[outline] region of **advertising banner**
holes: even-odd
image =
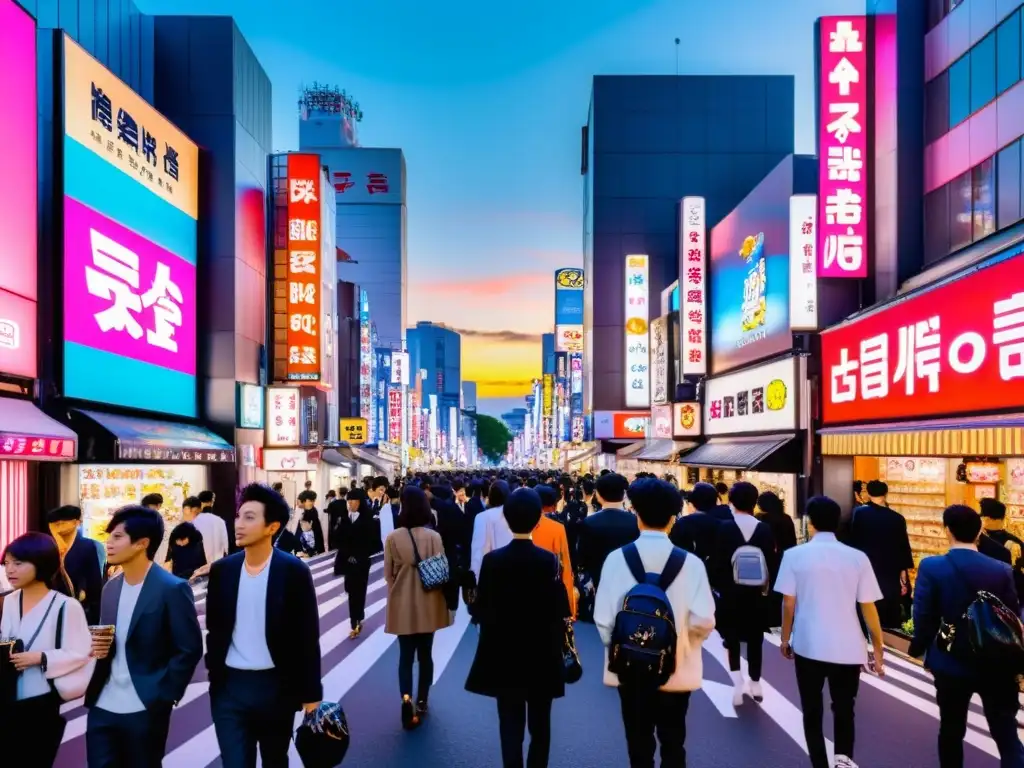
[[[585,424],[583,415],[572,416],[571,427],[571,439],[572,443],[577,444],[582,443],[585,437],[584,426]]]
[[[400,205],[405,203],[405,167],[401,150],[390,148],[370,148],[358,147],[332,151],[329,156],[332,180],[338,204],[393,204]]]
[[[269,471],[315,471],[319,460],[319,451],[313,450],[309,451],[300,449],[267,449],[262,452],[263,464],[263,469]]]
[[[321,169],[319,155],[291,153],[287,156],[288,188],[288,286],[287,309],[288,318],[287,341],[288,348],[287,379],[295,381],[319,381],[321,377],[321,286],[320,263],[321,241],[321,207],[320,198]]]
[[[543,377],[543,416],[548,417],[552,416],[554,411],[554,376],[551,374],[545,374]]]
[[[582,329],[583,321],[584,295],[584,274],[582,270],[577,268],[562,268],[555,271],[555,325],[578,326]]]
[[[793,166],[791,157],[781,163],[725,218],[712,230],[710,251],[711,333],[712,371],[717,374],[791,349],[789,237]]]
[[[673,404],[673,437],[684,438],[699,437],[701,433],[701,412],[699,403],[691,402]]]
[[[669,317],[661,317],[651,322],[651,403],[662,404],[670,401],[669,383],[670,379],[669,372],[670,359],[669,340]]]
[[[598,411],[593,414],[594,439],[628,439],[639,440],[644,438],[650,423],[651,415],[650,411]]]
[[[360,326],[360,414],[362,418],[368,421],[372,418],[374,403],[373,382],[371,378],[373,363],[373,350],[371,332],[368,296],[366,290],[360,290],[360,308],[359,312]]]
[[[35,379],[37,371],[37,326],[36,322],[37,310],[36,302],[0,289],[0,372],[15,376]]]
[[[906,298],[822,334],[822,370],[827,379],[823,395],[823,422],[835,423],[946,416],[963,413],[1024,407],[1024,288],[1024,255],[1019,255],[940,286]],[[970,298],[970,309],[965,309],[965,296]]]
[[[709,379],[705,384],[704,431],[706,435],[736,434],[754,432],[793,431],[797,428],[798,416],[796,405],[797,391],[797,358],[788,358],[750,369]]]
[[[789,226],[790,268],[790,325],[793,330],[814,331],[818,329],[818,309],[816,259],[817,233],[817,197],[813,195],[795,195],[790,198]]]
[[[406,352],[393,352],[391,355],[391,384],[409,386],[409,354]]]
[[[870,211],[868,168],[868,131],[870,125],[868,112],[868,22],[866,16],[820,17],[819,122],[819,257],[818,274],[823,277],[864,278],[868,273],[867,241]]]
[[[583,329],[584,325],[557,325],[555,328],[555,347],[556,353],[579,352],[583,352],[584,346]]]
[[[626,257],[624,334],[625,344],[626,398],[627,408],[646,408],[650,405],[649,314],[649,294],[648,255],[630,255]]]
[[[367,441],[367,423],[366,419],[359,417],[344,417],[339,420],[339,432],[341,441],[345,442],[351,445],[364,445]]]
[[[675,308],[670,294],[669,301],[670,309],[678,308],[680,312],[681,331],[680,336],[680,376],[703,376],[707,374],[707,262],[705,201],[703,197],[685,197],[681,202],[680,208],[679,281],[675,295]]]
[[[265,438],[267,447],[291,447],[299,445],[300,439],[300,390],[296,387],[267,387],[267,402],[266,433]]]
[[[581,353],[574,353],[570,355],[570,391],[572,395],[581,395],[583,390],[583,362]]]
[[[264,429],[265,404],[264,399],[264,390],[262,386],[246,383],[238,383],[238,414],[237,423],[240,428],[249,429]]]
[[[403,401],[401,388],[392,386],[388,388],[388,404],[387,439],[393,443],[402,443],[401,437],[403,412]]]
[[[651,409],[651,429],[653,437],[658,439],[673,438],[672,405],[654,405]]]

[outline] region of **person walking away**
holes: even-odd
[[[733,704],[740,707],[746,694],[757,702],[762,701],[763,695],[760,683],[763,658],[763,636],[767,626],[770,580],[769,563],[777,548],[768,525],[757,520],[753,514],[758,498],[757,488],[750,483],[741,481],[734,484],[728,493],[734,520],[720,524],[711,570],[712,587],[718,592],[716,622],[728,653],[730,670],[734,685]],[[751,680],[748,687],[741,669],[741,644],[746,644],[748,671]]]
[[[888,485],[880,480],[872,480],[867,483],[868,503],[855,509],[852,514],[847,543],[868,555],[883,595],[877,606],[882,628],[900,628],[903,622],[901,598],[909,592],[909,571],[915,567],[905,518],[898,512],[889,508],[886,502]]]
[[[242,550],[212,565],[207,594],[207,642],[206,667],[209,675],[211,712],[224,768],[256,768],[258,751],[264,768],[287,768],[295,711],[314,711],[322,700],[320,631],[317,598],[310,570],[303,562],[273,546],[274,538],[286,526],[291,513],[285,498],[265,485],[251,484],[242,490],[235,528],[236,545]]]
[[[498,480],[490,485],[487,509],[476,517],[473,524],[471,547],[471,570],[474,575],[474,580],[478,582],[484,556],[494,550],[505,546],[512,541],[512,533],[503,512],[503,506],[510,493],[509,484],[503,480]]]
[[[8,744],[25,739],[26,747],[8,746],[11,764],[21,768],[52,768],[67,724],[60,711],[62,698],[54,687],[54,681],[71,676],[88,682],[91,641],[86,615],[80,602],[64,593],[65,581],[61,573],[61,555],[53,538],[42,533],[31,532],[14,539],[5,548],[1,558],[6,578],[14,591],[4,597],[0,621],[0,638],[22,641],[23,650],[10,656],[9,662],[18,676],[14,702],[0,702],[0,718],[4,731],[13,737]],[[70,700],[84,693],[84,686]]]
[[[212,514],[224,524],[225,534],[223,541],[218,540],[217,544],[225,543],[226,553],[237,551],[234,542],[234,508],[227,509],[223,507],[219,512],[215,508],[216,496],[214,492],[209,490],[204,490],[197,495],[201,505],[201,512],[205,514]],[[201,533],[206,529],[200,527]]]
[[[707,568],[715,549],[720,522],[712,513],[719,503],[716,488],[708,483],[696,483],[687,496],[685,504],[686,514],[676,520],[669,534],[670,539],[674,545],[696,555]]]
[[[794,661],[803,717],[804,733],[812,768],[830,768],[823,731],[823,687],[828,682],[833,715],[836,768],[854,768],[855,702],[859,687],[861,669],[865,666],[879,676],[885,675],[882,634],[875,604],[881,593],[869,561],[864,553],[837,541],[836,535],[841,523],[841,511],[838,503],[826,496],[810,498],[806,508],[811,538],[807,543],[786,550],[774,588],[783,598],[781,649],[783,657]],[[873,658],[869,660],[860,626],[858,605],[868,628],[873,646]]]
[[[203,653],[203,642],[190,585],[152,563],[164,537],[164,519],[154,510],[139,506],[126,506],[115,513],[108,524],[106,546],[109,563],[121,571],[105,585],[101,599],[100,624],[114,627],[113,635],[93,633],[91,654],[98,660],[84,699],[89,710],[86,731],[87,768],[159,768],[162,764],[173,703],[182,699]]]
[[[366,596],[372,555],[377,551],[376,540],[378,532],[366,492],[358,488],[347,494],[348,518],[339,532],[339,543],[334,566],[334,573],[345,577],[345,590],[349,597],[350,639],[355,639],[361,634],[365,611]]]
[[[628,486],[627,479],[618,473],[601,474],[595,486],[596,495],[602,510],[589,516],[582,524],[580,539],[580,559],[584,568],[594,582],[595,588],[599,588],[604,561],[610,553],[636,540],[640,536],[636,516],[623,508]]]
[[[779,627],[782,623],[782,595],[774,590],[782,558],[786,551],[796,546],[797,542],[796,531],[793,520],[785,511],[782,500],[773,492],[767,491],[758,496],[756,518],[767,525],[771,530],[775,545],[775,552],[768,562],[770,577],[770,590],[766,618],[769,627]]]
[[[564,695],[563,651],[569,608],[555,556],[535,546],[530,538],[542,515],[540,499],[535,491],[521,487],[504,500],[502,511],[514,539],[508,544],[483,556],[477,597],[472,609],[480,625],[480,638],[465,687],[467,691],[496,699],[503,768],[524,768],[523,749],[526,727],[531,733],[525,768],[547,768],[549,760],[551,733],[551,713],[553,700]]]
[[[385,626],[385,633],[399,636],[399,680],[402,724],[407,730],[416,727],[427,714],[429,693],[434,673],[432,649],[435,632],[450,625],[450,618],[444,594],[438,589],[427,591],[424,587],[418,571],[418,563],[445,552],[442,536],[429,528],[432,518],[430,506],[422,489],[409,485],[402,493],[402,509],[398,528],[387,537],[384,549],[384,574],[388,590]],[[418,660],[419,672],[415,700],[413,685],[413,661]]]
[[[205,555],[205,563],[210,565],[228,554],[230,547],[228,536],[228,528],[224,522],[213,510],[212,504],[204,507],[200,497],[188,497],[183,504],[183,520],[192,524],[200,535]]]
[[[347,494],[348,490],[342,486],[339,490],[336,498],[328,504],[326,511],[328,519],[328,551],[335,551],[338,547],[338,533],[344,520],[348,519]]]
[[[90,624],[98,622],[103,580],[103,565],[96,549],[96,542],[85,537],[81,530],[82,512],[78,506],[66,505],[53,510],[47,515],[48,527],[60,554],[61,561],[57,576],[66,581],[66,589],[61,590],[79,601]]]
[[[558,560],[561,579],[566,589],[571,619],[576,620],[576,591],[569,547],[565,526],[548,516],[555,513],[559,500],[559,494],[557,490],[548,485],[538,485],[536,489],[542,504],[542,516],[533,534],[533,544],[555,555]]]
[[[604,683],[618,689],[631,768],[654,768],[657,739],[661,745],[661,767],[666,768],[685,768],[686,717],[691,693],[702,686],[702,643],[714,627],[714,603],[704,563],[673,544],[668,535],[676,516],[681,511],[682,499],[677,489],[669,483],[654,478],[635,482],[629,489],[629,495],[639,519],[640,533],[637,541],[610,554],[606,561],[596,599],[595,622],[606,649]],[[622,679],[614,673],[608,649],[616,640],[616,629],[624,603],[638,586],[650,584],[647,574],[660,575],[655,582],[658,596],[670,608],[675,630],[675,646],[663,649],[674,662],[674,668],[665,672],[665,682]]]
[[[980,544],[987,539],[1004,548],[1009,555],[1009,559],[997,557],[1013,567],[1015,587],[1019,598],[1024,592],[1024,542],[1006,529],[1006,505],[997,499],[987,498],[980,500],[979,504],[983,528],[983,533],[979,540],[979,549],[984,554],[990,554],[981,548]]]
[[[732,512],[729,501],[729,486],[725,483],[720,481],[715,484],[716,492],[718,496],[718,503],[712,513],[715,517],[724,522],[729,522],[732,518]]]
[[[1021,768],[1024,764],[1024,747],[1020,741],[1016,718],[1019,709],[1017,675],[1018,669],[992,667],[979,662],[958,646],[948,649],[939,637],[943,625],[956,627],[959,634],[968,632],[961,617],[983,591],[995,597],[1017,616],[1021,611],[1010,566],[978,553],[976,544],[982,525],[980,516],[966,505],[952,505],[943,512],[943,523],[950,547],[948,554],[923,558],[918,567],[913,609],[914,634],[909,650],[910,656],[923,657],[934,678],[939,715],[938,755],[940,768],[960,768],[964,766],[963,743],[967,730],[967,717],[972,696],[977,694],[981,701],[991,736],[997,746],[1003,768]]]
[[[171,532],[165,561],[167,569],[175,576],[187,581],[204,576],[210,572],[206,557],[203,537],[192,523],[184,522],[177,525]]]

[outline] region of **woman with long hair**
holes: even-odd
[[[349,597],[349,606],[351,630],[349,637],[354,640],[361,634],[363,621],[365,617],[365,606],[371,560],[372,555],[377,551],[378,535],[368,495],[364,490],[357,488],[347,494],[348,518],[343,520],[338,533],[338,548],[334,566],[334,574],[345,576],[345,590]]]
[[[782,500],[774,492],[766,491],[760,494],[757,501],[757,511],[756,518],[767,525],[771,529],[775,543],[775,556],[768,561],[771,591],[768,598],[767,618],[770,627],[782,626],[782,595],[774,591],[775,582],[779,572],[783,555],[786,550],[796,546],[797,542],[794,520],[785,512]]]
[[[384,574],[388,589],[385,632],[399,637],[399,682],[402,699],[401,713],[403,726],[408,729],[416,727],[427,712],[429,690],[433,679],[432,646],[435,632],[449,625],[450,621],[444,593],[441,589],[425,590],[418,571],[418,563],[445,553],[441,535],[430,529],[433,514],[424,492],[415,486],[407,486],[401,496],[402,508],[396,529],[388,535],[384,547]],[[413,672],[414,656],[419,665],[418,686],[413,700]]]
[[[8,733],[30,735],[31,748],[22,752],[14,762],[23,768],[50,768],[55,760],[67,724],[60,712],[61,700],[52,681],[75,673],[76,695],[82,695],[90,675],[83,668],[90,663],[91,637],[84,610],[79,602],[66,594],[66,579],[62,573],[59,550],[53,539],[46,534],[31,532],[14,539],[3,551],[2,560],[6,578],[14,590],[4,598],[0,632],[0,639],[16,642],[8,662],[13,668],[0,671],[6,679],[13,673],[17,677],[13,701],[0,701],[0,720]]]

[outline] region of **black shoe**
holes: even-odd
[[[409,730],[416,728],[419,724],[419,717],[416,706],[408,696],[403,696],[401,715],[403,728]]]
[[[428,712],[428,704],[426,699],[422,699],[417,702],[416,706],[418,714],[421,721],[425,718]]]

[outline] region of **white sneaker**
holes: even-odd
[[[733,706],[738,707],[742,705],[746,689],[746,683],[742,671],[730,672],[734,685]]]
[[[763,702],[763,690],[760,681],[755,681],[751,680],[749,684],[747,691],[753,700],[758,703]]]
[[[852,759],[844,755],[836,755],[834,764],[834,768],[858,768],[858,766],[854,763]]]

